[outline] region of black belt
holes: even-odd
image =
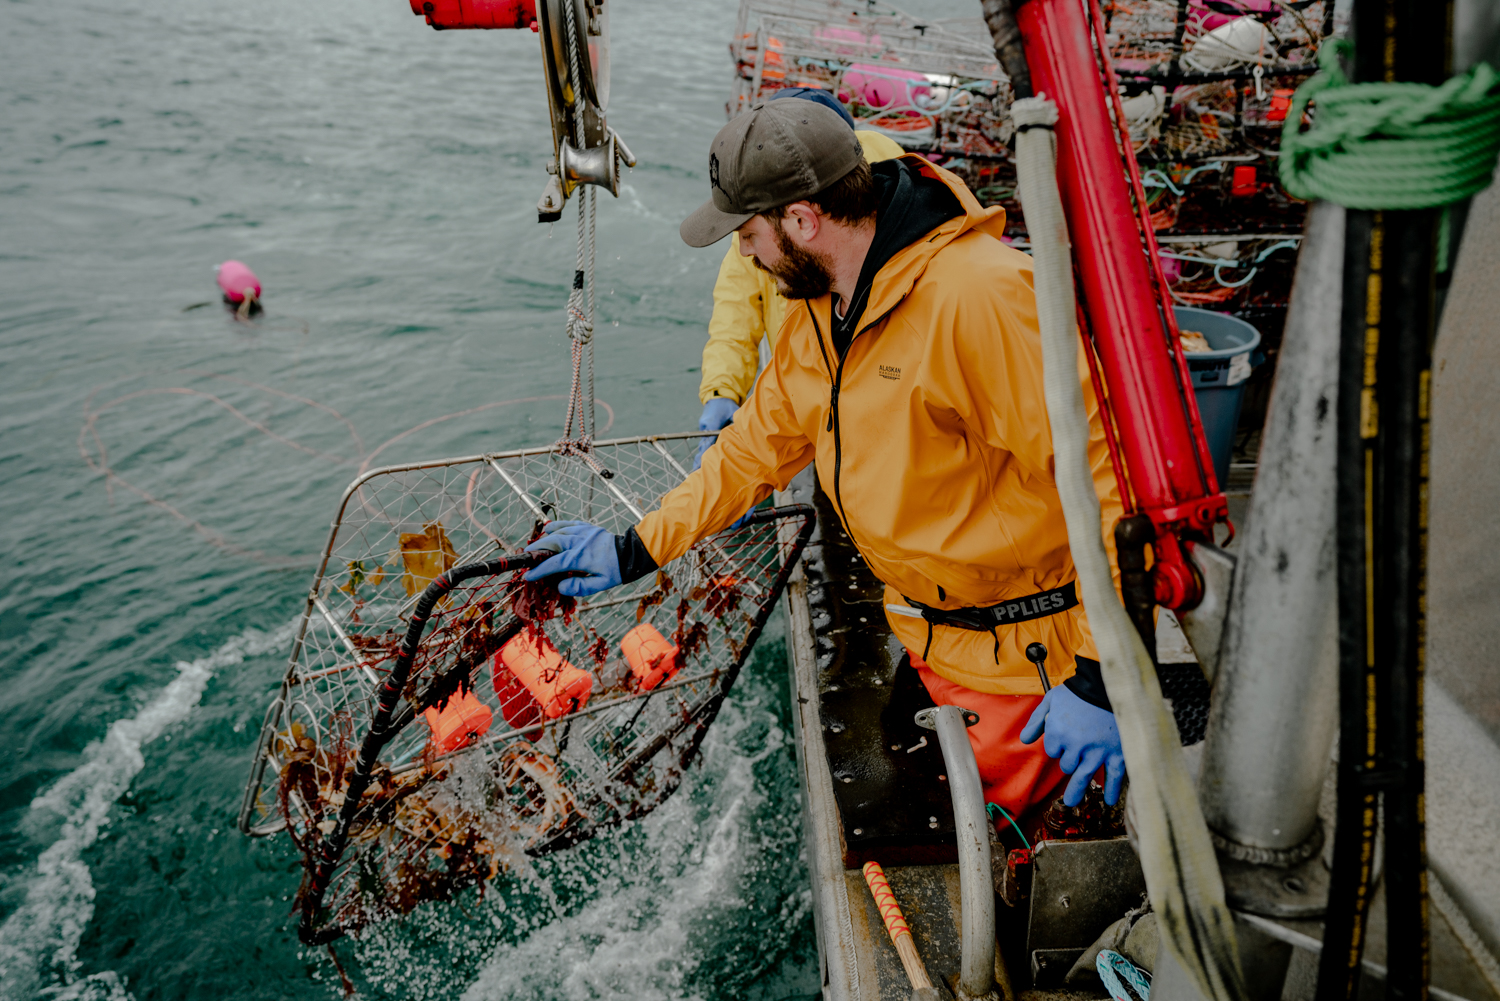
[[[1077,606],[1076,581],[1071,581],[1061,587],[1036,593],[1025,597],[988,606],[965,607],[956,609],[939,609],[924,605],[909,598],[904,598],[911,608],[908,612],[898,606],[887,606],[893,613],[910,615],[914,612],[930,624],[927,648],[923,654],[924,661],[931,644],[933,625],[946,625],[995,635],[997,662],[999,647],[998,628],[1054,615]]]

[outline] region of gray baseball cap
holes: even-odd
[[[810,100],[771,101],[731,120],[714,138],[710,151],[709,170],[712,198],[681,223],[680,235],[689,246],[706,247],[727,236],[758,213],[816,195],[847,175],[864,159],[858,139],[843,118],[830,109]]]

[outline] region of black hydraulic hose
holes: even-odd
[[[1022,44],[1020,31],[1015,15],[1016,0],[982,0],[981,5],[984,18],[990,31],[996,55],[1004,72],[1010,80],[1014,98],[1019,99],[1033,96],[1032,84]]]
[[[1367,780],[1376,773],[1376,762],[1368,743],[1380,735],[1374,717],[1375,671],[1367,652],[1366,545],[1374,542],[1366,514],[1366,447],[1359,430],[1364,361],[1364,312],[1373,213],[1351,212],[1347,215],[1342,336],[1339,362],[1336,521],[1339,627],[1340,725],[1334,848],[1317,990],[1318,1001],[1351,1001],[1358,993],[1374,859],[1378,811],[1378,788]]]
[[[1385,880],[1388,936],[1388,999],[1426,1000],[1430,971],[1430,934],[1426,880],[1427,863],[1423,809],[1425,770],[1421,738],[1426,630],[1426,514],[1431,356],[1434,292],[1434,248],[1439,222],[1439,211],[1388,213],[1385,252],[1390,271],[1387,332],[1376,363],[1382,385],[1376,395],[1380,424],[1377,494],[1376,585],[1374,608],[1387,610],[1378,617],[1374,643],[1387,660],[1375,659],[1388,678],[1385,765],[1392,777],[1384,792]]]
[[[372,777],[374,767],[383,748],[401,729],[392,718],[410,675],[422,635],[437,603],[461,582],[478,577],[493,576],[536,566],[550,557],[551,552],[514,554],[497,559],[453,568],[431,581],[418,600],[396,659],[383,685],[378,689],[376,710],[356,761],[335,828],[323,842],[303,903],[298,937],[306,944],[325,944],[343,935],[343,929],[335,925],[321,929],[316,928],[315,919],[332,876],[347,845],[350,829]]]
[[[1440,210],[1348,212],[1340,371],[1337,492],[1341,731],[1334,859],[1317,989],[1317,1001],[1348,1001],[1357,995],[1374,860],[1377,818],[1383,815],[1389,999],[1421,1001],[1427,997],[1430,962],[1423,793],[1426,770],[1422,755],[1421,716],[1426,620],[1426,522],[1432,341],[1436,325],[1436,244]],[[1434,7],[1411,0],[1355,0],[1355,79],[1441,83],[1446,77],[1451,1]]]
[[[1413,1000],[1425,997],[1429,963],[1425,835],[1421,806],[1425,776],[1420,737],[1425,631],[1425,509],[1430,368],[1430,317],[1436,212],[1350,212],[1347,226],[1345,295],[1355,299],[1344,315],[1339,387],[1338,534],[1340,633],[1340,752],[1334,857],[1318,988],[1318,1001],[1347,1001],[1358,994],[1359,962],[1373,877],[1377,820],[1383,813],[1388,949],[1388,997]]]

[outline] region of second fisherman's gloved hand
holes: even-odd
[[[1030,718],[1020,736],[1021,742],[1031,744],[1045,733],[1044,749],[1049,757],[1060,758],[1060,768],[1072,777],[1064,792],[1063,803],[1071,808],[1079,805],[1092,777],[1102,766],[1106,771],[1104,794],[1105,802],[1110,805],[1117,803],[1125,773],[1125,762],[1114,713],[1083,700],[1065,685],[1057,685],[1050,690]]]
[[[581,521],[553,521],[546,525],[542,536],[526,547],[527,552],[551,552],[556,555],[525,573],[525,580],[533,581],[568,572],[578,575],[565,577],[557,581],[557,591],[572,598],[585,597],[621,584],[622,576],[615,535],[600,527]]]
[[[731,423],[738,406],[733,400],[722,397],[713,397],[705,405],[698,423],[698,430],[703,431],[719,431]],[[704,454],[718,439],[705,437],[700,440],[693,468],[699,468]]]

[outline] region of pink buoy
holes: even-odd
[[[237,304],[245,300],[248,292],[251,300],[260,299],[262,288],[258,279],[248,266],[238,260],[228,260],[216,266],[218,284],[229,302]]]
[[[1214,10],[1203,0],[1190,0],[1188,7],[1190,21],[1195,23],[1202,33],[1210,32],[1235,19],[1239,16],[1267,15],[1279,12],[1280,5],[1274,0],[1243,0],[1233,5],[1241,10],[1243,14],[1225,14]]]
[[[896,112],[911,111],[920,98],[928,98],[931,94],[931,86],[925,75],[917,72],[884,65],[855,63],[847,70],[843,78],[844,88],[851,90],[860,102],[876,112],[892,111]]]

